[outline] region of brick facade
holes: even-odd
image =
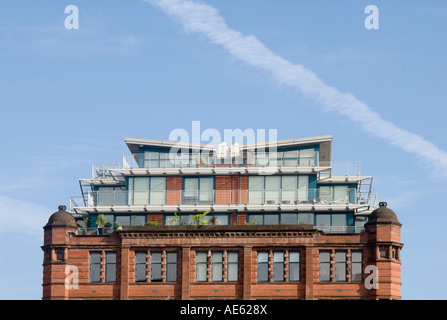
[[[245,214],[238,214],[237,224],[222,226],[203,225],[126,227],[109,235],[77,235],[76,227],[47,224],[44,228],[43,299],[242,299],[246,300],[255,299],[400,299],[400,269],[401,265],[400,256],[400,224],[396,222],[373,222],[366,224],[364,233],[326,234],[310,225],[244,225]],[[90,282],[90,252],[100,253],[99,282]],[[258,252],[266,252],[268,257],[267,267],[268,278],[266,282],[258,282]],[[151,281],[151,255],[154,251],[161,254],[160,269],[162,274],[158,282]],[[136,282],[136,252],[146,254],[146,260],[144,281]],[[324,251],[328,253],[329,282],[321,282],[319,254]],[[206,252],[206,281],[197,281],[198,266],[196,256],[198,252]],[[229,272],[228,255],[237,252],[237,281],[226,281]],[[116,253],[116,259],[112,266],[117,278],[108,283],[106,277],[107,270],[106,253]],[[299,253],[299,266],[292,267],[299,272],[299,281],[290,281],[291,273],[289,257],[291,252]],[[352,279],[354,264],[352,258],[354,252],[361,252],[361,275],[360,281]],[[175,281],[169,282],[167,255],[170,251],[177,253],[175,265]],[[377,288],[366,288],[370,273],[364,272],[367,266],[378,267]],[[222,279],[217,282],[211,281],[214,268],[211,255],[216,251],[222,259],[216,266]],[[283,260],[279,270],[272,259],[275,252],[280,252]],[[275,282],[272,275],[277,269],[284,276],[283,281]],[[339,283],[335,275],[340,267],[347,278]],[[72,270],[77,270],[78,288],[73,287],[74,282],[67,281],[76,275]],[[339,251],[346,260],[337,266],[336,255]],[[236,214],[232,213],[230,221],[236,223]],[[151,220],[160,219],[161,215],[151,215]],[[221,183],[229,183],[223,179]]]

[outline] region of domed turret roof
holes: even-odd
[[[379,204],[379,208],[375,209],[370,215],[367,224],[384,223],[391,223],[400,224],[396,214],[395,214],[393,210],[389,209],[386,202],[380,202]]]
[[[63,226],[77,228],[77,224],[76,221],[72,215],[65,211],[67,207],[62,205],[58,207],[59,211],[56,212],[51,215],[45,227],[58,226]]]

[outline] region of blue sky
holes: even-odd
[[[402,295],[404,299],[446,299],[444,230],[447,220],[443,207],[446,191],[446,133],[447,9],[446,1],[284,1],[227,1],[194,1],[198,9],[203,3],[218,10],[208,26],[195,25],[186,12],[174,13],[156,2],[107,0],[101,1],[59,1],[3,0],[0,5],[0,105],[3,122],[0,128],[0,174],[3,182],[0,187],[0,250],[0,299],[41,299],[43,225],[60,204],[68,204],[69,197],[80,195],[78,179],[90,177],[92,164],[120,163],[127,150],[123,138],[167,139],[174,128],[190,130],[192,121],[200,121],[202,129],[277,129],[279,139],[333,134],[333,160],[361,161],[362,174],[374,176],[373,191],[396,212],[402,224]],[[243,37],[252,36],[273,54],[294,66],[304,66],[307,77],[311,74],[339,93],[345,93],[367,107],[364,117],[353,118],[354,106],[345,113],[328,98],[328,104],[321,103],[323,97],[274,75],[276,64],[264,69],[253,61],[253,51],[232,51],[225,39],[212,38],[215,17],[222,18],[228,30],[237,31]],[[366,30],[364,8],[371,3],[379,8],[379,30]],[[66,30],[64,7],[71,4],[79,8],[79,30]],[[393,140],[396,135],[386,135],[389,128],[403,130],[397,142]]]

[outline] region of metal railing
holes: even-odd
[[[274,156],[262,152],[258,153],[250,152],[246,153],[242,156],[232,157],[220,157],[213,155],[194,153],[192,154],[188,153],[184,154],[180,153],[165,153],[151,154],[147,153],[127,154],[123,154],[123,169],[146,168],[187,168],[210,167],[245,167],[249,166],[256,167],[313,167],[319,165],[319,152],[313,151],[301,154],[294,157],[289,157],[281,155],[283,153],[275,153]]]
[[[150,190],[146,191],[124,191],[120,190],[112,191],[95,191],[87,192],[89,193],[85,204],[82,197],[71,197],[70,202],[70,208],[79,207],[80,203],[85,207],[115,206],[180,205],[224,205],[233,204],[256,205],[293,205],[308,204],[325,205],[348,204],[359,204],[357,189],[353,188],[347,188],[339,190],[331,188],[319,189],[313,189],[303,188],[294,190],[278,189],[260,189],[256,190],[246,189],[241,190],[237,189],[229,190],[172,190],[154,191]]]

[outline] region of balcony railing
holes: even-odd
[[[243,156],[231,157],[219,157],[215,155],[191,154],[176,154],[164,153],[152,154],[148,153],[130,154],[123,155],[123,169],[146,168],[186,168],[209,167],[310,167],[319,166],[319,152],[315,151],[310,151],[298,153],[298,150],[296,155],[292,157],[286,156],[281,152],[275,153],[274,157],[266,153],[247,153]]]
[[[308,204],[323,205],[358,204],[358,194],[355,188],[347,188],[343,190],[326,189],[322,190],[318,189],[313,189],[303,188],[292,190],[274,190],[270,189],[248,190],[174,190],[152,191],[90,191],[84,203],[82,197],[72,197],[70,203],[72,207],[77,207],[83,203],[85,207],[118,206],[146,206],[151,205],[155,206],[166,205],[227,205],[232,204],[255,205],[293,205]]]

